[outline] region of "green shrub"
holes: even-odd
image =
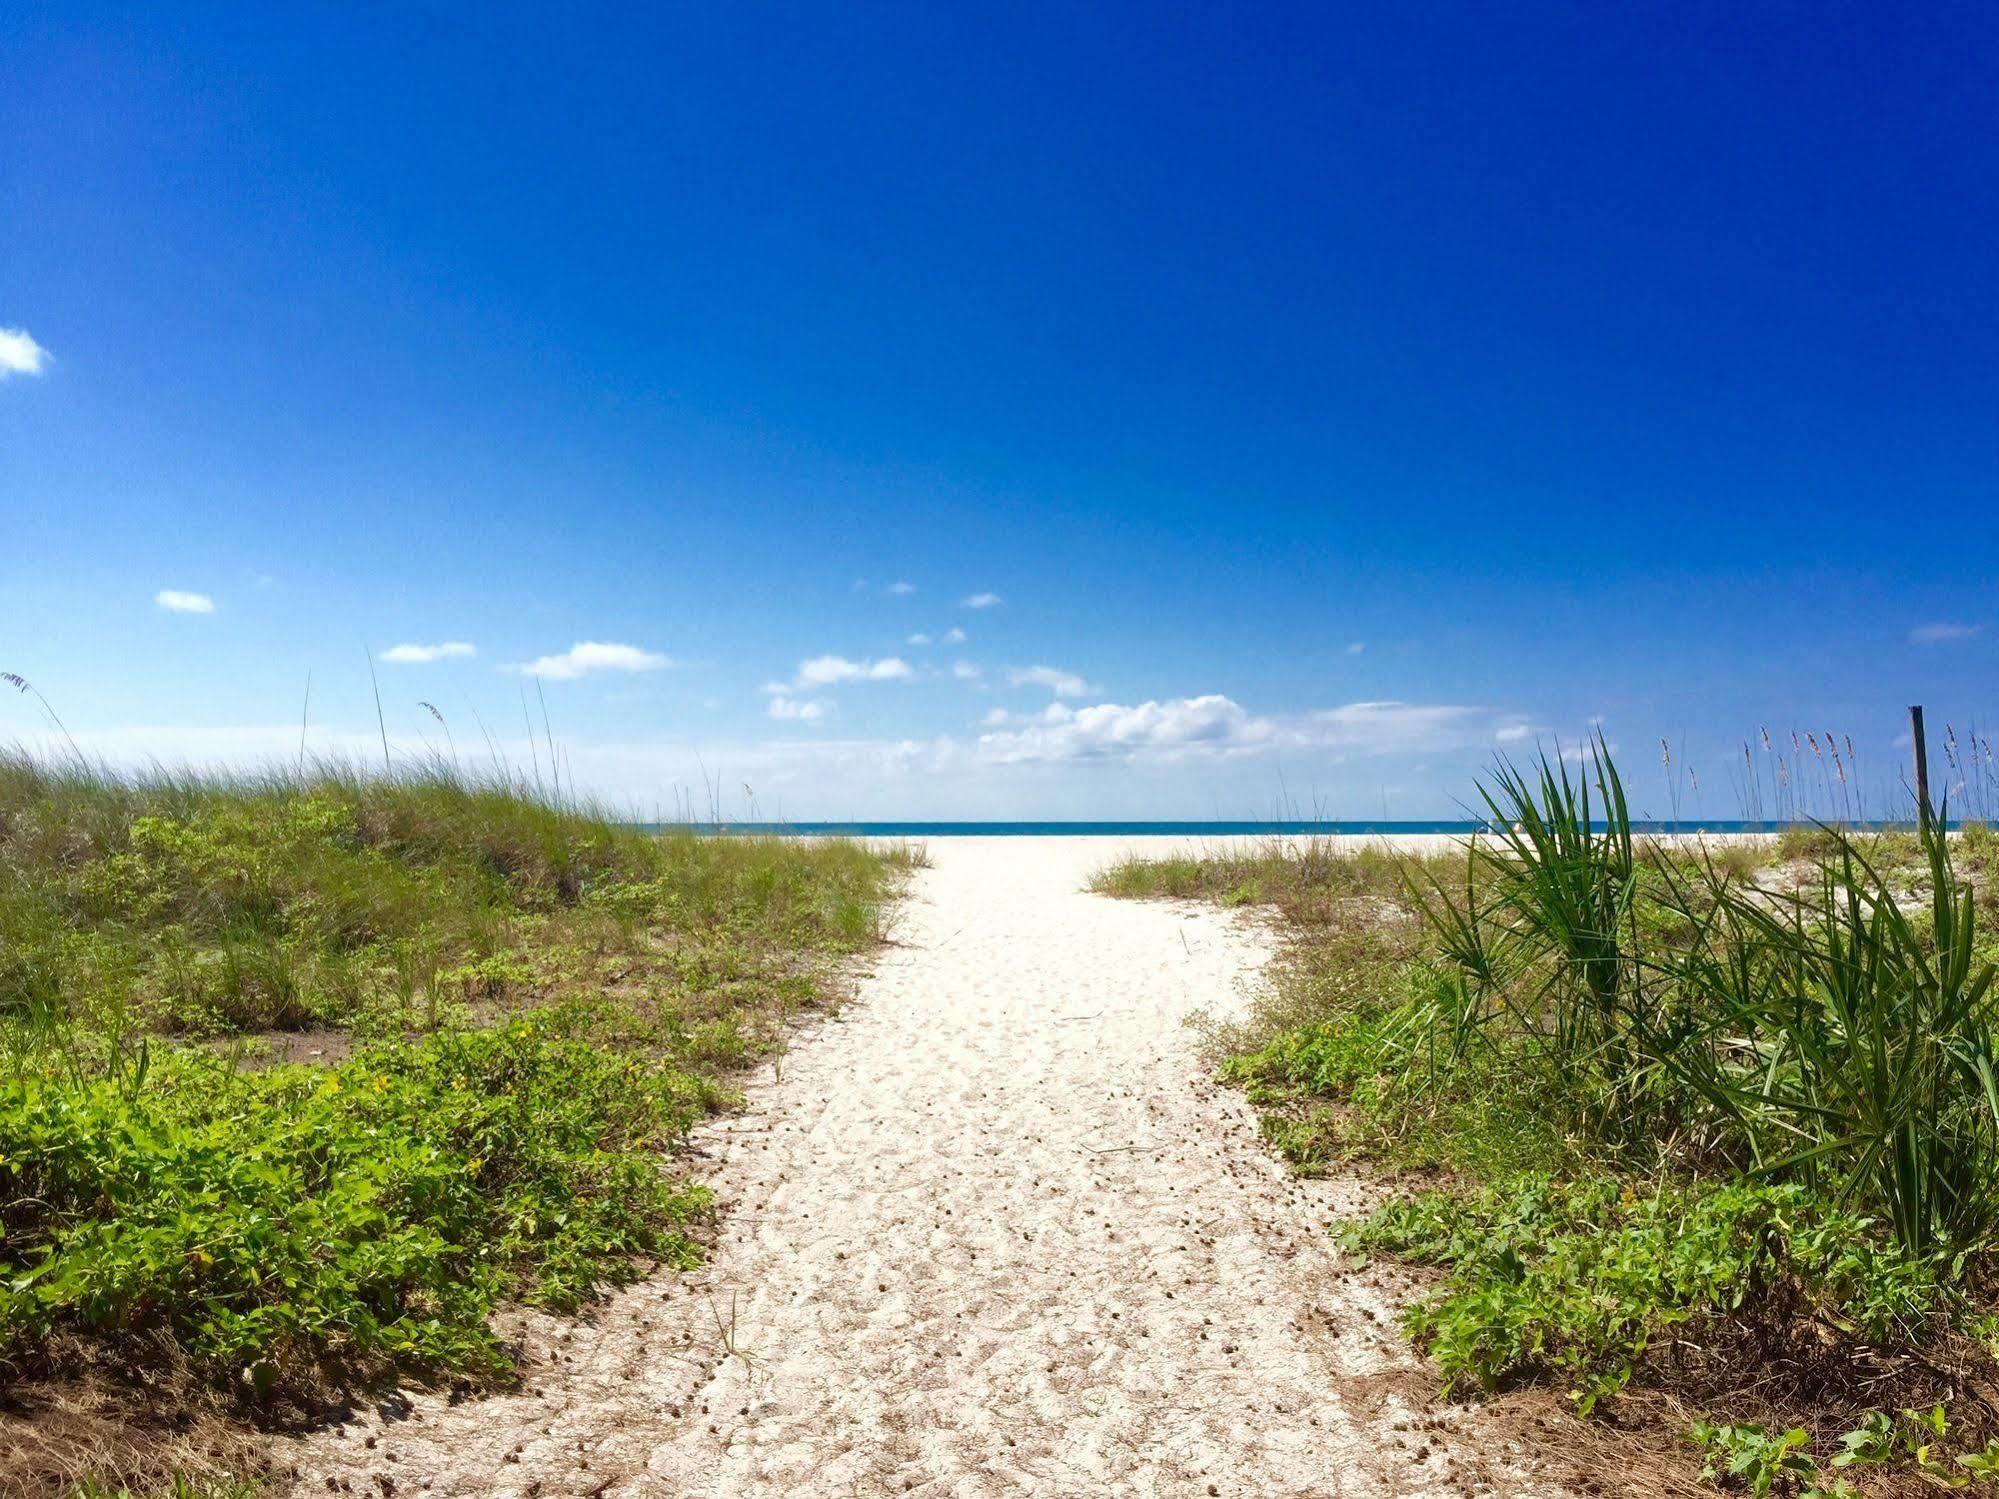
[[[201,1367],[265,1391],[345,1360],[382,1358],[449,1369],[497,1372],[506,1362],[484,1319],[499,1294],[570,1307],[601,1284],[630,1276],[635,1255],[690,1265],[698,1251],[685,1232],[707,1209],[706,1192],[670,1180],[657,1157],[715,1097],[709,1084],[589,1040],[581,1016],[541,1011],[497,1029],[442,1033],[413,1044],[374,1048],[331,1070],[291,1066],[244,1074],[200,1053],[161,1052],[138,1078],[21,1074],[0,1084],[0,1187],[8,1200],[0,1343],[9,1358],[32,1362],[37,1346],[59,1332],[111,1338],[163,1330]]]
[[[1626,1383],[1646,1353],[1665,1333],[1699,1319],[1725,1316],[1780,1331],[1787,1320],[1809,1315],[1866,1343],[1912,1346],[1954,1301],[1934,1262],[1909,1256],[1866,1219],[1830,1206],[1800,1187],[1735,1182],[1713,1187],[1660,1189],[1641,1195],[1610,1179],[1568,1185],[1532,1176],[1506,1185],[1459,1193],[1432,1190],[1387,1205],[1342,1235],[1355,1250],[1383,1250],[1450,1269],[1442,1288],[1411,1306],[1405,1324],[1436,1360],[1448,1383],[1486,1388],[1537,1376],[1560,1379],[1585,1411]]]

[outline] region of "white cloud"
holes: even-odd
[[[1514,723],[1501,726],[1495,732],[1494,738],[1501,743],[1515,743],[1523,741],[1530,737],[1532,731],[1530,725]]]
[[[986,712],[981,721],[982,725],[989,728],[1003,726],[1009,722],[1012,716],[1003,708],[996,707]]]
[[[382,662],[400,664],[427,664],[447,659],[468,658],[476,655],[475,647],[470,643],[459,641],[447,641],[432,645],[405,643],[395,645],[382,652],[379,658]]]
[[[1346,648],[1346,653],[1351,656],[1357,656],[1363,654],[1366,649],[1366,642],[1356,641],[1349,644]]]
[[[800,699],[781,694],[772,696],[768,705],[769,716],[779,720],[813,722],[822,719],[833,710],[833,704],[823,699]]]
[[[898,580],[887,585],[886,592],[896,596],[908,596],[914,594],[917,590],[916,585],[905,580]]]
[[[1486,710],[1460,705],[1427,705],[1388,701],[1354,703],[1306,714],[1294,724],[1300,743],[1363,753],[1409,753],[1484,744],[1489,720]]]
[[[911,646],[927,646],[932,644],[932,638],[925,632],[916,632],[907,637],[905,643]]]
[[[961,628],[953,627],[944,634],[941,638],[942,643],[949,645],[963,644],[968,639],[965,633]]]
[[[963,607],[978,610],[982,610],[999,605],[1002,601],[1001,595],[994,592],[977,592],[962,599]]]
[[[1149,752],[1172,755],[1196,751],[1213,754],[1268,744],[1276,733],[1272,720],[1255,718],[1226,696],[1211,694],[1166,702],[1150,701],[1134,706],[1107,703],[1076,709],[1057,703],[1021,728],[983,733],[978,741],[983,757],[998,763],[1119,759]]]
[[[574,645],[566,652],[543,656],[514,668],[524,674],[552,680],[571,680],[596,671],[642,672],[662,669],[673,664],[668,656],[626,644],[584,641]]]
[[[1560,748],[1558,756],[1560,761],[1582,765],[1594,764],[1595,746],[1591,741],[1580,744],[1573,744]],[[1614,757],[1619,749],[1618,741],[1605,741],[1604,746],[1605,751]]]
[[[1032,685],[1046,687],[1058,697],[1074,697],[1083,695],[1088,689],[1084,679],[1074,674],[1046,665],[1027,667],[1011,667],[1007,669],[1008,682],[1014,686]]]
[[[24,330],[0,327],[0,380],[16,374],[35,376],[43,373],[48,352]]]
[[[959,680],[977,680],[982,676],[981,668],[970,662],[962,660],[954,662],[952,669],[952,676]]]
[[[1982,633],[1982,626],[1977,624],[1937,622],[1919,626],[1909,631],[1908,638],[1910,644],[1925,645],[1959,641],[1976,637]]]
[[[1364,702],[1287,717],[1252,714],[1222,694],[1129,705],[1108,703],[1078,708],[1055,702],[1035,718],[1011,720],[1020,727],[981,734],[977,747],[985,760],[1002,763],[1226,757],[1271,750],[1333,752],[1336,756],[1402,754],[1473,746],[1484,741],[1489,721],[1486,711],[1462,706]]]
[[[172,612],[205,615],[215,613],[216,605],[211,597],[201,593],[171,589],[164,589],[156,593],[154,601],[157,606]]]
[[[832,654],[828,654],[801,661],[793,684],[799,688],[834,685],[848,682],[909,680],[913,675],[912,669],[901,658],[891,657],[875,661],[857,661]]]

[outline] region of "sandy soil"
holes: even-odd
[[[1405,1285],[1391,1271],[1342,1267],[1323,1227],[1361,1201],[1358,1182],[1293,1182],[1264,1146],[1241,1099],[1206,1082],[1185,1019],[1238,1006],[1273,944],[1254,919],[1192,906],[1112,901],[1083,893],[1088,873],[1135,840],[1003,838],[934,841],[888,949],[844,1016],[803,1033],[780,1069],[751,1087],[749,1108],[704,1129],[691,1165],[731,1205],[711,1264],[630,1288],[581,1321],[521,1317],[526,1377],[518,1393],[459,1402],[419,1392],[282,1447],[277,1462],[298,1475],[296,1491],[502,1496],[1053,1495],[1377,1495],[1526,1493],[1519,1453],[1473,1411],[1428,1408],[1425,1376],[1393,1326]]]

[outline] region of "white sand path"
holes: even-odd
[[[526,1379],[518,1392],[457,1402],[425,1393],[282,1447],[277,1459],[300,1473],[297,1492],[505,1496],[1052,1495],[1383,1495],[1523,1493],[1515,1453],[1468,1411],[1426,1409],[1420,1367],[1395,1330],[1396,1276],[1341,1267],[1323,1226],[1358,1201],[1356,1183],[1293,1181],[1263,1143],[1241,1098],[1206,1081],[1185,1018],[1238,1006],[1274,944],[1256,920],[1204,907],[1109,900],[1083,892],[1087,875],[1133,839],[938,839],[901,912],[895,939],[842,1016],[801,1033],[778,1073],[752,1085],[747,1109],[702,1128],[690,1169],[714,1184],[727,1211],[714,1258],[694,1275],[660,1277],[617,1294],[582,1320],[520,1317]]]

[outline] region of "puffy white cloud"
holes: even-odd
[[[469,658],[476,655],[475,646],[464,641],[447,641],[431,645],[404,643],[394,645],[381,653],[379,659],[385,663],[406,664],[428,664],[447,659]]]
[[[34,376],[43,372],[47,358],[47,351],[23,329],[0,327],[0,380],[16,374]]]
[[[1950,622],[1934,622],[1910,629],[1908,636],[1909,643],[1916,645],[1927,645],[1960,641],[1976,637],[1982,633],[1982,625]]]
[[[967,637],[963,629],[954,626],[941,637],[941,643],[948,645],[964,644]]]
[[[780,720],[811,722],[820,720],[832,712],[834,704],[822,699],[802,699],[780,694],[771,696],[768,706],[769,717]]]
[[[968,661],[960,660],[953,663],[952,670],[953,677],[959,680],[969,681],[979,679],[982,675],[981,669],[976,665]]]
[[[925,632],[915,632],[907,637],[905,643],[910,646],[927,646],[932,644],[932,638]]]
[[[205,615],[215,613],[216,606],[212,598],[206,594],[174,589],[164,589],[155,594],[155,605],[171,612]]]
[[[977,592],[966,597],[961,601],[964,608],[982,610],[997,606],[1002,602],[1001,595],[995,592]]]
[[[1084,679],[1074,674],[1047,665],[1038,665],[1027,667],[1011,667],[1006,670],[1009,684],[1016,686],[1032,685],[1046,687],[1058,697],[1075,697],[1083,695],[1088,689]]]
[[[1271,750],[1332,752],[1335,756],[1409,753],[1474,746],[1489,732],[1489,716],[1482,710],[1463,706],[1365,702],[1288,717],[1252,714],[1223,694],[1126,705],[1107,703],[1077,708],[1058,702],[1032,718],[1001,720],[977,742],[982,758],[999,763],[1226,757]]]
[[[906,662],[894,656],[873,661],[858,661],[833,654],[827,654],[801,661],[793,685],[802,688],[862,681],[888,681],[909,680],[914,673]]]
[[[1195,750],[1220,753],[1268,744],[1276,733],[1272,720],[1256,718],[1224,695],[1210,694],[1164,702],[1150,701],[1134,706],[1106,703],[1076,709],[1057,703],[1020,727],[982,734],[978,743],[985,758],[1001,763],[1122,758],[1145,752],[1175,754]]]
[[[626,644],[591,641],[582,641],[572,646],[568,651],[536,658],[515,668],[523,674],[554,680],[570,680],[598,671],[642,672],[663,669],[673,664],[668,656]]]

